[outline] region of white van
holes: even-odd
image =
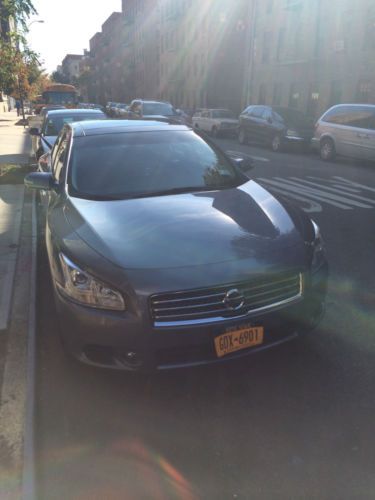
[[[330,161],[334,160],[336,155],[341,155],[360,159],[375,160],[375,105],[363,104],[341,104],[333,107],[323,114],[316,124],[314,137],[312,140],[312,145],[313,149],[318,150],[322,159],[326,161]]]

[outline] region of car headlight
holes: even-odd
[[[314,240],[312,244],[313,249],[312,266],[312,272],[318,270],[325,261],[325,247],[323,239],[319,227],[313,220],[312,222],[314,230]]]
[[[96,308],[119,311],[125,310],[125,303],[121,294],[117,291],[109,287],[92,276],[87,272],[81,269],[63,254],[59,253],[60,260],[63,273],[64,281],[63,285],[58,282],[55,283],[61,294],[80,304]]]
[[[289,137],[300,137],[300,135],[297,131],[292,129],[288,129],[286,134],[288,138]]]

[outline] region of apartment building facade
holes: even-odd
[[[343,102],[375,102],[375,4],[373,0],[312,0],[253,0],[252,13],[252,28],[248,43],[249,49],[247,71],[244,88],[243,107],[251,103],[270,104],[294,107],[315,118],[332,105]]]
[[[102,30],[90,40],[90,62],[92,81],[89,86],[89,99],[104,103],[109,100],[127,102],[134,98],[162,99],[170,101],[177,106],[193,108],[207,106],[227,107],[240,111],[246,59],[242,56],[245,49],[246,15],[248,8],[248,0],[233,2],[226,0],[122,0],[122,13],[113,13],[102,26]]]

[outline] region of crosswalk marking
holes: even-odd
[[[321,184],[305,180],[306,179],[299,179],[295,177],[291,177],[291,179],[302,182],[309,185],[317,187],[322,188],[331,192],[342,194],[342,190],[335,188],[327,186],[322,186]],[[367,197],[360,196],[357,194],[351,194],[349,195],[353,198],[374,204],[375,204],[375,199],[371,199]],[[343,193],[345,194],[349,194],[350,193]]]
[[[334,176],[330,178],[322,178],[314,176],[308,176],[304,178],[300,178],[295,176],[285,177],[276,176],[269,178],[259,177],[256,180],[270,190],[303,203],[302,208],[309,213],[322,211],[324,205],[328,205],[345,210],[353,210],[353,208],[368,209],[375,209],[375,196],[372,196],[373,191],[375,194],[375,188],[351,181],[339,176]]]

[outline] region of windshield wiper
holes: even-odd
[[[218,189],[221,189],[221,187],[209,186],[187,186],[183,187],[179,187],[157,191],[153,191],[141,193],[134,193],[134,198],[149,197],[169,195],[176,194],[180,194],[193,192],[210,191]]]

